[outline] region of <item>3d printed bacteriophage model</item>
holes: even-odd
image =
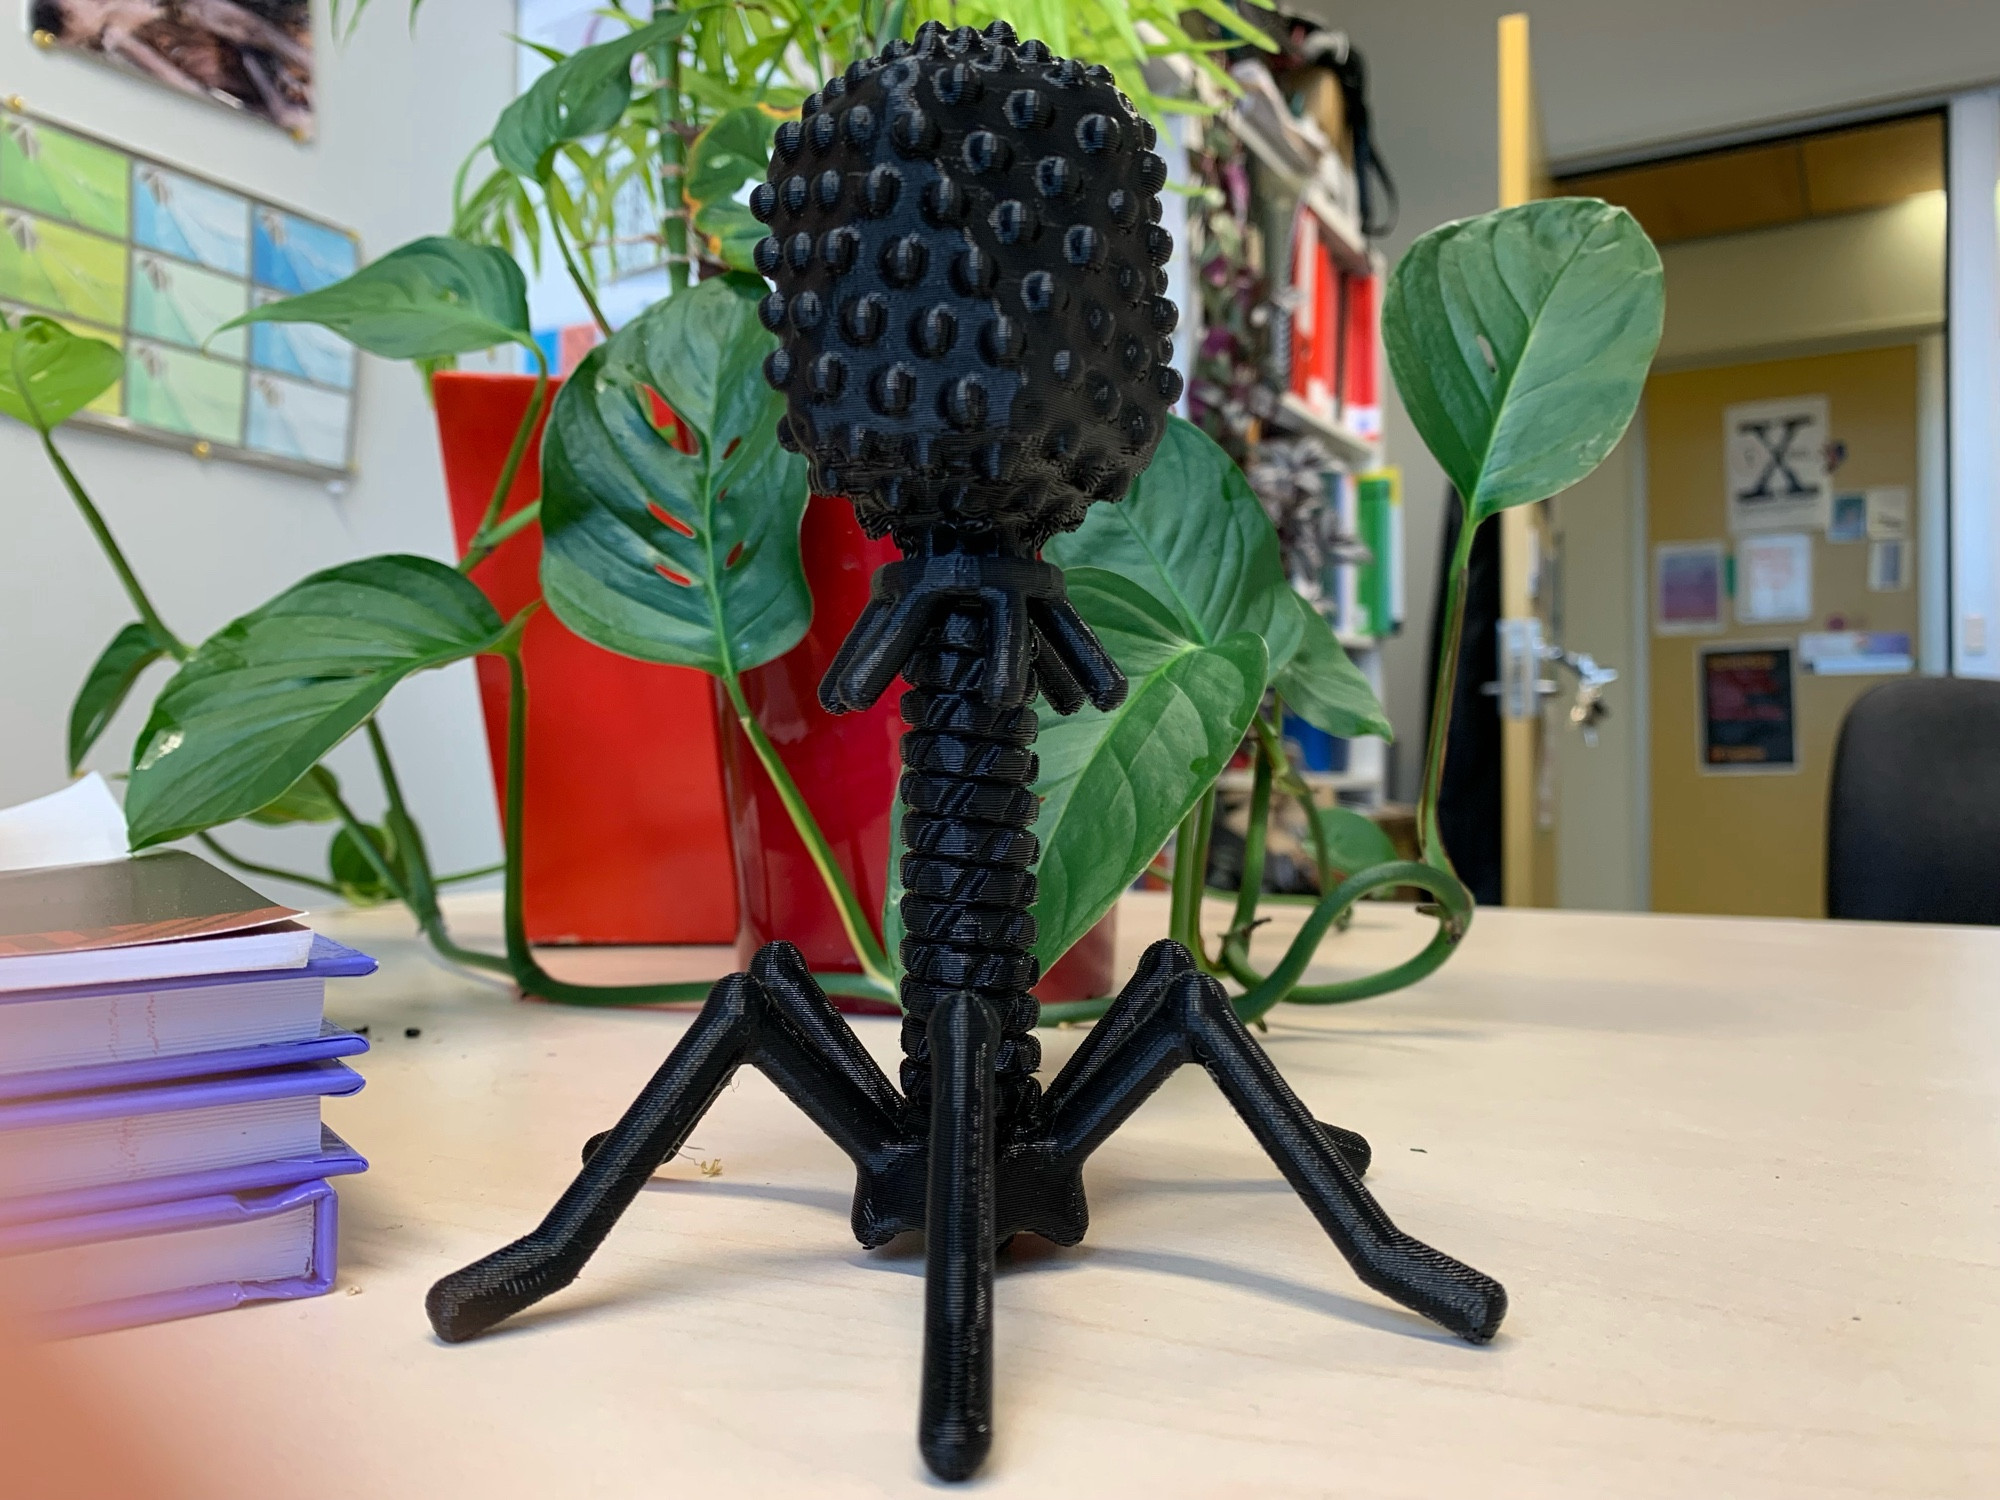
[[[788,402],[777,439],[809,456],[815,490],[849,496],[868,532],[893,536],[905,560],[885,566],[820,691],[830,711],[861,710],[904,676],[902,1089],[894,1088],[785,942],[764,946],[747,972],[724,978],[659,1071],[614,1127],[586,1145],[584,1168],[542,1223],[522,1239],[436,1283],[426,1306],[444,1340],[468,1339],[571,1282],[655,1169],[677,1152],[739,1065],[758,1066],[852,1158],[858,1173],[852,1228],[865,1246],[920,1228],[928,1233],[920,1448],[936,1475],[968,1478],[991,1446],[993,1273],[997,1248],[1024,1230],[1072,1246],[1086,1233],[1083,1162],[1178,1066],[1206,1069],[1366,1284],[1471,1341],[1490,1339],[1507,1305],[1499,1283],[1398,1231],[1361,1183],[1368,1143],[1312,1117],[1183,946],[1155,943],[1116,1002],[1045,1090],[1039,1085],[1033,941],[1036,694],[1060,713],[1121,702],[1126,680],[1065,597],[1061,570],[1037,557],[1048,537],[1079,525],[1090,503],[1118,500],[1152,455],[1182,382],[1169,363],[1177,309],[1164,294],[1173,238],[1157,223],[1166,173],[1153,134],[1104,69],[1061,58],[997,21],[982,31],[929,24],[827,83],[777,135],[769,176],[751,205],[770,230],[755,259],[775,287],[760,311],[780,342],[764,368]]]

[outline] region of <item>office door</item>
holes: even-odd
[[[1652,905],[1660,911],[1808,917],[1824,915],[1825,819],[1832,748],[1845,710],[1861,693],[1899,669],[1897,645],[1913,660],[1918,626],[1918,351],[1913,345],[1657,374],[1646,391],[1647,537],[1651,569],[1650,764]],[[1729,409],[1768,402],[1770,442],[1781,447],[1787,412],[1806,414],[1814,398],[1824,399],[1828,508],[1823,523],[1797,516],[1778,531],[1732,535],[1725,425]],[[1703,543],[1723,562],[1712,627],[1702,622]],[[1774,467],[1767,487],[1781,502],[1790,482]],[[1761,417],[1753,406],[1735,424]]]
[[[1511,906],[1549,906],[1555,903],[1555,793],[1552,710],[1536,686],[1542,679],[1542,663],[1507,649],[1528,640],[1552,640],[1551,525],[1546,502],[1504,510],[1495,522],[1501,529],[1502,678],[1517,678],[1511,693],[1504,682],[1497,702],[1502,716],[1502,887],[1504,903]],[[1513,207],[1549,195],[1550,189],[1533,78],[1528,15],[1503,15],[1498,22],[1498,207]]]

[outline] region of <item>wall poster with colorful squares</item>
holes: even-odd
[[[39,313],[121,349],[125,376],[78,419],[193,450],[315,475],[344,475],[352,466],[356,357],[345,341],[311,324],[256,324],[209,338],[219,326],[253,306],[333,283],[357,269],[360,251],[354,234],[13,108],[0,108],[0,305],[10,314]]]

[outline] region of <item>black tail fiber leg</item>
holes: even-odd
[[[943,1480],[969,1478],[981,1465],[992,1442],[993,1288],[996,1249],[995,1160],[996,1051],[1004,1033],[991,1004],[974,992],[958,991],[940,997],[929,1021],[932,1079],[927,1230],[926,1306],[919,1444],[928,1465]]]
[[[426,1298],[426,1311],[437,1335],[450,1343],[469,1339],[571,1283],[658,1166],[676,1153],[754,1044],[763,999],[753,978],[738,973],[719,982],[686,1034],[615,1127],[591,1151],[581,1171],[540,1224],[526,1236],[435,1283]]]
[[[1499,1282],[1400,1231],[1361,1182],[1328,1131],[1312,1118],[1236,1015],[1220,985],[1203,975],[1177,986],[1174,1000],[1192,1055],[1199,1060],[1366,1285],[1472,1342],[1490,1341],[1504,1317],[1508,1300]]]
[[[765,1073],[867,1173],[882,1173],[899,1154],[916,1149],[902,1137],[899,1096],[812,979],[799,952],[786,942],[760,948],[749,972],[720,980],[689,1030],[617,1125],[589,1139],[583,1149],[584,1167],[541,1224],[517,1242],[437,1282],[427,1298],[427,1311],[439,1336],[453,1343],[472,1337],[572,1282],[657,1167],[677,1153],[737,1067],[749,1062]]]
[[[1315,1121],[1241,1023],[1219,983],[1196,970],[1190,955],[1173,943],[1161,943],[1148,950],[1130,984],[1048,1090],[1048,1130],[1054,1151],[1072,1172],[1182,1064],[1201,1062],[1365,1284],[1473,1342],[1490,1340],[1505,1314],[1506,1298],[1500,1283],[1399,1231],[1359,1179],[1370,1154],[1364,1137]]]

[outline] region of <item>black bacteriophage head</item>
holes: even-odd
[[[908,555],[953,551],[1031,555],[1052,535],[1078,526],[1092,501],[1120,499],[1150,459],[1183,382],[1170,362],[1177,307],[1165,294],[1173,236],[1158,223],[1166,171],[1151,124],[1138,116],[1107,69],[1062,58],[998,20],[981,31],[931,22],[834,78],[777,132],[768,178],[750,204],[771,232],[755,248],[756,267],[775,285],[759,312],[780,343],[765,364],[766,377],[788,400],[778,440],[808,456],[815,490],[848,496],[869,535],[890,534]]]

